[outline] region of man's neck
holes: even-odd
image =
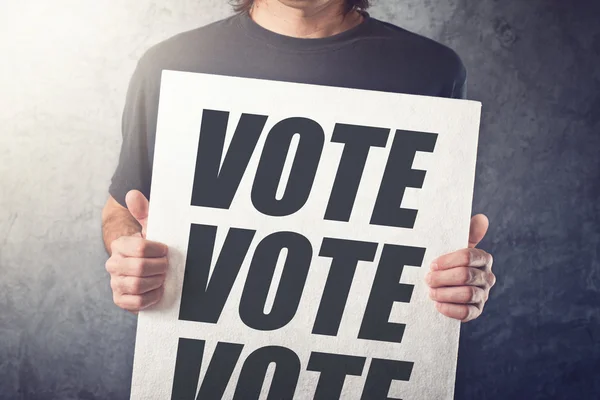
[[[362,22],[363,16],[358,11],[345,12],[343,0],[256,0],[250,12],[252,19],[264,28],[279,34],[301,38],[322,38],[338,34],[354,27]]]

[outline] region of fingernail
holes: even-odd
[[[431,281],[431,274],[430,272],[426,274],[425,277],[425,282],[429,284]]]
[[[434,263],[431,263],[430,268],[433,270],[437,270],[438,268],[438,264],[436,262],[432,262]]]

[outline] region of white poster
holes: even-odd
[[[147,238],[169,245],[169,268],[163,301],[139,314],[131,399],[183,400],[242,399],[369,399],[440,400],[453,398],[460,322],[441,315],[428,297],[424,278],[434,257],[467,247],[481,106],[478,102],[169,71],[163,71],[147,233]]]

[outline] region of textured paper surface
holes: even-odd
[[[312,399],[320,373],[305,370],[310,354],[315,351],[367,357],[362,375],[345,377],[341,399],[360,399],[372,357],[414,362],[410,381],[392,381],[388,395],[392,398],[427,400],[452,399],[454,389],[460,322],[441,315],[428,297],[424,277],[432,260],[439,255],[467,247],[481,106],[479,102],[386,93],[169,71],[163,71],[147,238],[168,244],[170,269],[167,275],[165,295],[159,304],[139,314],[131,399],[170,399],[179,338],[201,339],[207,341],[198,380],[202,382],[217,342],[242,343],[244,347],[223,398],[232,398],[244,360],[255,349],[269,345],[281,346],[293,350],[300,358],[301,368],[294,399]],[[275,331],[257,331],[246,326],[239,317],[239,301],[254,249],[262,238],[276,231],[296,231],[309,239],[313,248],[313,259],[298,310],[289,324]],[[270,217],[256,211],[250,199],[254,176],[264,142],[271,127],[288,117],[306,117],[318,122],[325,132],[325,142],[312,190],[304,207],[290,216]],[[218,226],[213,265],[230,227],[254,229],[256,233],[217,325],[178,320],[191,223]],[[224,152],[242,113],[267,115],[268,119],[229,210],[190,206],[202,116],[204,109],[230,111]],[[359,329],[384,243],[426,248],[421,267],[405,266],[400,282],[414,285],[410,303],[394,303],[389,321],[407,324],[401,344],[357,339]],[[426,171],[422,189],[407,188],[401,206],[419,210],[413,229],[373,225],[369,221],[396,129],[434,133],[438,135],[433,153],[417,152],[411,168]],[[324,236],[380,243],[373,262],[359,262],[337,336],[313,335],[311,331],[331,261],[317,255]],[[352,213],[348,222],[328,221],[323,218],[344,145],[330,141],[335,123],[391,128],[386,147],[370,149]],[[266,398],[270,385],[264,384],[260,398]]]

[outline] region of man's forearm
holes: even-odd
[[[122,236],[129,236],[142,232],[142,227],[127,210],[111,210],[111,212],[103,212],[102,219],[102,231],[104,244],[105,248],[109,255],[111,255],[111,243],[118,238]]]

